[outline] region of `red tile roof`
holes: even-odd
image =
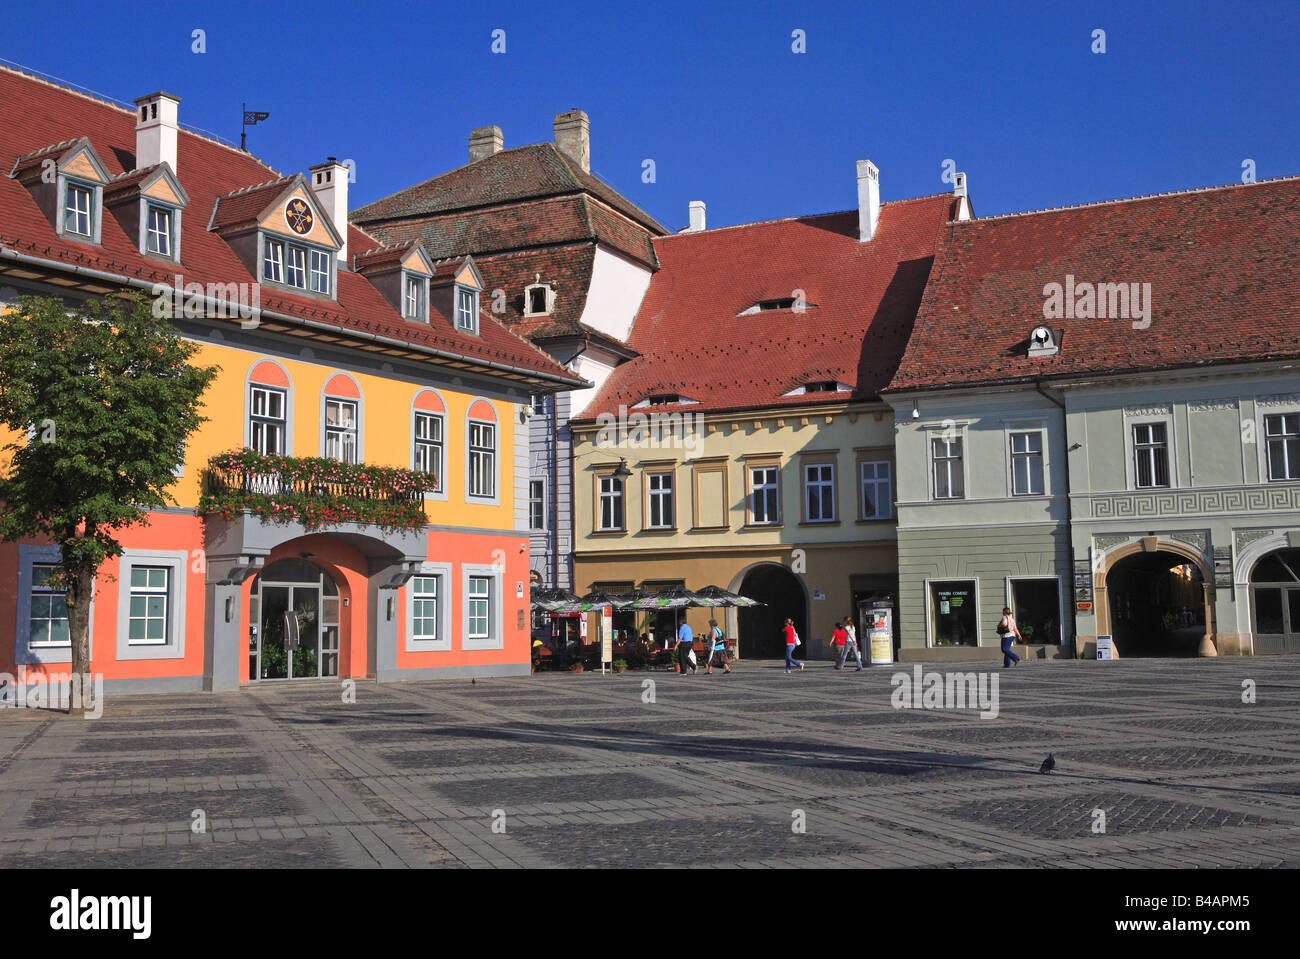
[[[1280,179],[956,223],[946,226],[915,330],[889,390],[924,389],[1085,374],[1112,373],[1300,356],[1300,178]],[[1066,283],[1068,274],[1078,284],[1150,283],[1150,326],[1135,330],[1133,318],[1044,318],[1045,285]],[[1040,324],[1063,333],[1057,356],[1028,358],[1029,333]]]
[[[101,246],[59,238],[31,195],[17,180],[0,176],[0,249],[46,260],[62,268],[88,268],[127,278],[139,284],[172,283],[175,273],[182,273],[186,283],[254,282],[258,280],[219,234],[208,230],[209,217],[219,196],[229,197],[222,205],[261,202],[260,191],[247,188],[285,183],[285,178],[249,154],[182,129],[179,135],[177,176],[191,200],[183,221],[182,262],[179,269],[142,256],[113,214],[103,216]],[[261,310],[298,320],[319,323],[356,337],[380,336],[478,363],[504,366],[576,384],[582,382],[541,351],[494,320],[485,307],[478,337],[458,331],[450,325],[408,323],[366,278],[340,270],[336,302],[263,288]],[[0,66],[0,169],[11,170],[17,157],[86,135],[112,177],[132,171],[135,165],[135,112],[11,69]],[[361,254],[380,245],[372,236],[355,227],[349,227],[349,252]]]
[[[219,230],[234,226],[254,224],[263,212],[276,200],[279,195],[287,190],[296,177],[286,176],[262,183],[247,186],[218,197],[211,215],[210,229]]]
[[[660,263],[634,324],[628,345],[643,355],[616,368],[588,408],[584,418],[630,406],[652,395],[678,395],[699,401],[699,405],[665,406],[690,412],[808,405],[878,395],[895,371],[923,294],[940,228],[956,210],[951,194],[883,203],[876,237],[859,243],[857,210],[659,237],[653,241]],[[799,289],[808,307],[802,312],[786,309],[739,315],[761,301],[792,298]],[[834,380],[853,386],[853,393],[814,393],[791,397],[783,395],[809,382]]]

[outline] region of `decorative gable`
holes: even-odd
[[[429,281],[435,272],[433,263],[419,241],[392,247],[382,247],[354,257],[354,270],[370,281],[405,319],[423,322],[429,321]]]
[[[101,214],[104,184],[109,180],[108,170],[86,136],[53,145],[18,158],[9,176],[27,188],[59,236],[86,242],[99,243],[101,234]]]
[[[166,161],[111,179],[104,187],[104,200],[106,207],[120,223],[127,236],[133,239],[142,255],[157,256],[176,263],[180,263],[181,217],[190,199]]]

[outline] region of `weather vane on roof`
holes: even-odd
[[[241,150],[246,150],[246,126],[251,125],[255,125],[260,122],[269,118],[269,112],[253,111],[248,111],[244,102],[243,106],[243,126],[241,126]]]

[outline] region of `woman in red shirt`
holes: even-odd
[[[789,674],[793,666],[798,666],[801,670],[804,669],[804,664],[798,661],[793,658],[793,653],[796,647],[797,640],[797,636],[791,619],[786,619],[784,629],[784,635],[786,646],[786,673]]]

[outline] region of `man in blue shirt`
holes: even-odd
[[[678,673],[685,675],[688,669],[693,675],[696,671],[696,667],[691,664],[689,657],[693,647],[693,633],[689,624],[683,621],[679,629],[676,648],[678,664]]]

